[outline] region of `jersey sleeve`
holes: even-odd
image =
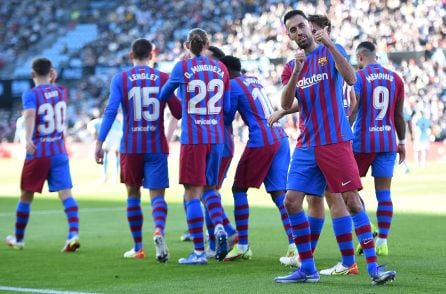
[[[231,86],[232,84],[229,78],[229,74],[225,66],[220,63],[221,65],[221,67],[224,73],[223,79],[224,83],[223,103],[223,111],[224,115],[225,115],[231,111]]]
[[[224,117],[224,121],[225,125],[231,125],[233,120],[234,120],[235,114],[238,108],[238,96],[240,91],[236,81],[235,80],[231,80],[230,85],[231,83],[230,100],[230,107],[227,113],[225,113]]]
[[[348,55],[345,49],[342,45],[339,44],[335,44],[336,47],[341,54],[348,60]]]
[[[353,86],[355,94],[360,94],[360,93],[362,86],[362,81],[360,72],[358,72],[360,71],[356,72],[356,81],[354,85]]]
[[[170,96],[172,96],[175,90],[180,84],[184,82],[182,63],[182,61],[176,63],[169,78],[162,88],[159,99],[160,98],[161,101],[166,101],[168,100]]]
[[[167,99],[167,104],[172,115],[177,119],[181,119],[182,114],[181,111],[182,111],[181,106],[181,102],[177,96],[173,94],[168,98]],[[169,78],[169,74],[162,72],[160,72],[161,82],[161,89],[163,89],[164,85],[165,85]]]
[[[29,90],[25,92],[24,93],[22,96],[22,100],[23,108],[24,110],[29,109],[34,109],[37,107],[35,93],[31,90]]]
[[[289,81],[294,68],[292,61],[289,61],[285,66],[281,75],[281,78],[282,86],[285,86],[288,82]]]
[[[98,136],[98,140],[103,142],[107,136],[115,120],[119,106],[121,102],[122,90],[121,92],[122,86],[122,81],[121,74],[117,74],[112,80],[110,87],[110,95],[108,103],[106,108],[104,112],[103,118],[99,132]]]

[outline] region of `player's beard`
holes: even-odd
[[[304,38],[302,39],[298,37],[296,40],[296,42],[299,48],[305,50],[310,46],[311,42],[311,38],[308,36],[304,36]]]

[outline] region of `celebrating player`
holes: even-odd
[[[236,225],[239,236],[238,244],[228,254],[224,261],[233,260],[240,257],[250,259],[252,255],[248,240],[249,216],[249,208],[247,190],[252,187],[259,188],[263,181],[267,190],[279,210],[285,231],[292,248],[296,251],[287,212],[283,204],[286,190],[286,180],[290,157],[289,142],[284,130],[278,123],[270,127],[267,123],[267,118],[272,112],[272,106],[263,86],[256,77],[241,75],[241,64],[238,58],[231,56],[225,56],[221,60],[229,70],[231,81],[231,111],[228,118],[231,122],[237,110],[248,127],[249,131],[249,138],[245,149],[238,164],[233,186],[234,206],[234,213]]]
[[[180,61],[174,66],[171,76],[161,93],[161,99],[166,99],[178,88],[178,94],[182,102],[182,113],[180,163],[180,183],[185,186],[186,209],[188,228],[193,238],[194,250],[188,257],[179,259],[179,264],[207,264],[207,258],[204,251],[203,228],[203,212],[201,208],[200,199],[203,195],[203,201],[215,227],[215,235],[217,240],[216,259],[222,261],[228,252],[227,235],[223,225],[221,199],[205,193],[217,185],[220,166],[224,148],[224,123],[223,112],[227,113],[230,107],[229,78],[226,68],[218,61],[202,56],[209,45],[207,33],[203,29],[195,28],[189,32],[186,45],[193,58]]]
[[[153,236],[156,252],[156,259],[162,263],[168,262],[169,254],[164,235],[164,231],[168,207],[164,198],[165,190],[169,185],[167,160],[168,154],[168,145],[164,131],[164,112],[166,101],[173,115],[177,118],[181,118],[180,103],[176,96],[170,95],[163,100],[159,98],[161,89],[168,79],[168,75],[152,68],[148,65],[151,58],[152,46],[151,42],[145,39],[137,39],[132,44],[129,56],[133,63],[133,67],[114,76],[110,88],[110,98],[104,114],[97,141],[95,154],[97,163],[103,164],[103,145],[115,119],[120,104],[124,115],[123,128],[123,135],[120,148],[121,170],[121,182],[125,184],[127,189],[127,216],[130,229],[134,242],[134,248],[124,253],[124,258],[145,258],[145,253],[142,236],[143,214],[141,207],[141,185],[149,190],[151,201],[153,222],[155,227]]]
[[[376,213],[378,228],[378,237],[376,241],[376,254],[388,256],[387,239],[393,216],[393,206],[390,189],[397,152],[399,156],[399,164],[405,160],[405,122],[403,117],[404,97],[404,85],[401,78],[394,72],[380,65],[377,61],[375,45],[368,41],[360,43],[356,50],[358,65],[360,69],[357,73],[357,81],[354,86],[355,91],[358,98],[358,103],[352,115],[351,121],[354,121],[354,130],[353,149],[361,178],[366,176],[368,170],[371,165],[374,179],[376,197],[378,204]]]
[[[319,275],[316,269],[312,252],[309,222],[306,214],[302,206],[305,195],[323,196],[326,184],[333,193],[342,193],[346,205],[352,217],[356,232],[366,255],[367,269],[372,279],[372,284],[383,284],[395,278],[396,272],[383,270],[378,264],[368,217],[362,207],[357,190],[362,188],[357,166],[354,159],[350,140],[353,136],[343,109],[342,85],[344,81],[351,85],[356,81],[355,73],[345,57],[345,50],[340,46],[333,43],[329,36],[327,27],[312,34],[306,15],[301,10],[293,10],[286,13],[283,19],[289,36],[307,55],[303,63],[297,58],[293,61],[295,65],[289,81],[282,91],[282,107],[286,110],[291,109],[295,96],[298,100],[301,119],[303,124],[292,159],[288,176],[287,191],[285,205],[288,212],[301,262],[301,266],[289,275],[277,277],[275,281],[279,283],[302,282],[319,282]],[[346,227],[347,231],[351,230],[351,221],[350,228]]]
[[[74,252],[80,247],[79,236],[79,227],[78,206],[71,193],[72,183],[69,165],[69,160],[64,140],[64,133],[66,126],[67,92],[64,87],[54,85],[56,74],[49,59],[45,58],[36,58],[32,64],[32,77],[36,87],[25,92],[22,97],[26,144],[26,157],[21,176],[21,196],[16,211],[15,235],[6,237],[6,244],[16,249],[24,249],[24,239],[25,231],[29,218],[31,207],[35,192],[41,193],[45,181],[47,180],[50,192],[57,192],[62,203],[67,217],[69,230],[66,242],[61,251],[66,252]]]

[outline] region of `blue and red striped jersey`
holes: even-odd
[[[299,74],[296,89],[296,95],[299,105],[301,132],[297,140],[297,147],[306,147],[326,145],[351,140],[353,136],[349,123],[346,117],[343,102],[343,86],[344,80],[340,72],[336,69],[335,62],[328,48],[320,44],[315,50],[307,54],[303,67]],[[295,61],[291,60],[285,67],[282,76],[282,83],[287,83],[294,67]],[[337,44],[336,47],[344,56],[347,56],[344,48]]]
[[[239,112],[243,120],[249,129],[249,138],[247,144],[248,147],[261,147],[273,144],[282,138],[287,136],[281,125],[277,121],[271,128],[266,121],[273,112],[273,108],[271,102],[268,97],[263,86],[256,77],[248,76],[239,76],[231,80],[231,108],[230,117],[234,117],[236,111]]]
[[[110,86],[110,95],[108,104],[105,111],[98,137],[98,141],[104,141],[115,119],[119,106],[121,106],[123,114],[123,136],[121,141],[120,152],[129,154],[140,153],[168,153],[168,144],[165,136],[164,125],[164,113],[166,101],[173,115],[179,119],[181,116],[181,106],[179,100],[173,95],[169,96],[164,102],[159,99],[161,89],[168,79],[168,74],[159,71],[148,66],[136,66],[114,76]]]
[[[33,142],[37,148],[35,154],[27,154],[27,159],[47,157],[59,154],[67,154],[64,139],[64,132],[66,127],[67,92],[64,86],[57,86],[50,84],[42,84],[31,89],[25,92],[22,97],[23,110],[34,109],[36,112],[35,121],[35,125],[32,137]]]
[[[354,86],[355,92],[358,97],[358,110],[354,126],[354,131],[353,150],[356,152],[366,153],[379,152],[392,152],[397,151],[397,142],[394,116],[396,104],[400,99],[404,99],[404,85],[402,79],[394,72],[378,64],[370,64],[357,72],[357,80]]]
[[[224,121],[223,114],[229,112],[230,102],[230,88],[229,75],[225,66],[217,60],[209,59],[203,56],[198,56],[193,58],[178,62],[173,69],[169,80],[161,93],[161,100],[165,99],[173,93],[178,88],[177,96],[181,99],[182,104],[181,141],[182,144],[217,144],[224,143]]]

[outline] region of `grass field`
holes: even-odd
[[[60,202],[55,195],[45,191],[42,195],[37,195],[32,207],[31,216],[26,235],[26,248],[22,251],[13,250],[5,246],[0,246],[0,290],[10,287],[79,292],[126,293],[294,293],[298,291],[313,293],[391,293],[446,293],[446,241],[444,228],[446,224],[446,164],[442,162],[430,162],[426,169],[418,169],[412,166],[409,174],[396,173],[393,194],[395,211],[389,244],[390,256],[380,258],[380,263],[386,263],[398,272],[397,281],[378,289],[370,284],[363,257],[357,258],[361,274],[357,276],[333,277],[322,277],[319,284],[277,285],[273,280],[275,276],[285,274],[291,270],[280,265],[277,259],[286,252],[287,244],[279,219],[279,215],[263,189],[250,191],[251,216],[250,221],[250,241],[254,256],[252,260],[221,263],[211,260],[207,266],[179,266],[176,259],[186,256],[192,249],[191,242],[180,242],[179,237],[186,227],[181,200],[182,188],[177,185],[177,169],[171,160],[172,187],[167,193],[169,212],[166,234],[172,260],[166,265],[157,264],[154,258],[154,250],[151,240],[152,225],[147,192],[143,200],[145,215],[145,247],[150,256],[144,260],[123,260],[122,253],[131,248],[132,244],[125,215],[125,191],[122,185],[113,183],[104,185],[96,183],[99,172],[92,160],[78,159],[72,161],[72,171],[75,187],[73,192],[80,206],[81,249],[74,254],[63,254],[59,252],[63,245],[66,232],[66,221]],[[0,239],[12,233],[15,220],[14,212],[18,195],[18,181],[22,163],[20,159],[0,160]],[[331,227],[331,221],[327,218],[315,256],[318,269],[331,266],[338,261],[339,255]],[[365,189],[362,194],[369,209],[370,217],[374,219],[375,204],[371,180],[364,180]],[[223,189],[225,207],[232,220],[232,199],[229,193],[233,170],[232,168],[228,180]]]

